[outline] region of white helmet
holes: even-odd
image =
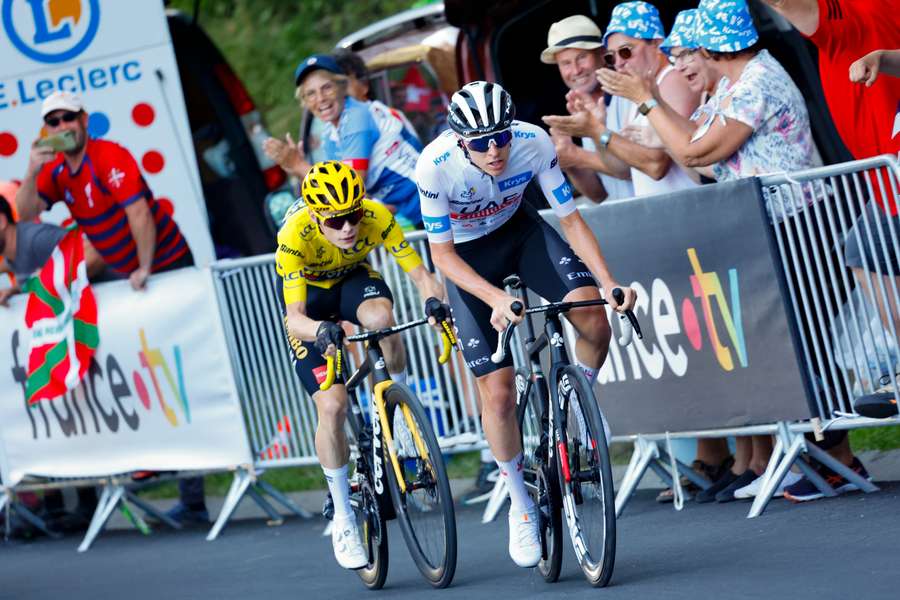
[[[510,128],[515,115],[515,107],[509,94],[499,84],[483,81],[475,81],[467,84],[452,96],[448,113],[448,125],[455,132],[465,137],[477,137]]]

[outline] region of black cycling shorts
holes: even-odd
[[[330,289],[307,285],[306,315],[315,320],[348,321],[358,325],[357,310],[362,301],[376,298],[387,298],[393,305],[393,297],[391,291],[378,272],[372,269],[368,263],[363,263]],[[291,362],[306,391],[311,395],[319,390],[319,384],[325,377],[326,361],[315,348],[313,342],[303,342],[288,334],[283,292],[283,280],[279,275],[277,283],[277,293],[283,316],[283,328],[288,341]]]
[[[482,277],[493,285],[503,288],[503,278],[516,273],[526,286],[545,299],[560,302],[570,291],[587,286],[598,288],[597,283],[588,269],[556,231],[531,208],[523,206],[497,230],[483,237],[456,245],[456,252]],[[497,344],[498,334],[490,322],[492,308],[476,297],[457,287],[447,280],[448,297],[466,364],[477,378],[513,364],[510,355],[498,366],[489,359]]]

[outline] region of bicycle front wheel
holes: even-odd
[[[436,588],[448,587],[455,573],[457,554],[455,515],[451,492],[441,451],[430,422],[420,402],[406,385],[395,383],[385,391],[385,407],[394,442],[401,478],[399,480],[391,459],[387,457],[388,484],[402,532],[411,555],[421,573]]]
[[[568,366],[560,370],[557,377],[557,392],[566,412],[563,416],[565,427],[565,452],[559,451],[560,482],[567,525],[577,557],[584,573],[593,586],[602,587],[608,584],[614,568],[616,545],[616,525],[614,493],[608,446],[597,401],[582,372],[576,367]]]

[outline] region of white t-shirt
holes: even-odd
[[[627,119],[635,106],[633,102],[621,97],[613,96],[606,110],[606,126],[609,131],[617,133],[623,129],[628,123]],[[606,190],[608,199],[614,199],[629,198],[635,195],[633,184],[631,180],[621,179],[598,172],[597,175]],[[597,147],[592,138],[582,138],[582,148],[591,151],[597,151]]]
[[[522,203],[523,192],[532,179],[536,177],[543,193],[557,216],[563,218],[576,210],[571,189],[560,170],[554,146],[548,134],[540,127],[520,121],[513,121],[511,128],[513,135],[508,162],[502,174],[495,178],[487,174],[472,163],[457,142],[457,136],[449,130],[441,134],[422,151],[415,170],[424,225],[429,241],[438,243],[450,241],[457,243],[469,241],[488,235],[512,217]]]
[[[664,177],[659,180],[655,180],[645,173],[636,168],[631,167],[631,174],[636,196],[642,196],[672,192],[695,187],[699,185],[677,164],[673,161]],[[629,123],[636,126],[651,127],[648,117],[644,115],[639,114],[637,105],[630,103],[632,107],[629,117]],[[656,81],[658,85],[675,69],[671,66],[667,66],[658,75]]]

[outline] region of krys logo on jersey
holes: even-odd
[[[27,404],[25,393],[26,388],[28,348],[21,342],[19,330],[13,331],[11,342],[12,358],[11,373],[15,382],[20,385],[22,393],[22,405],[31,423],[33,439],[50,439],[61,433],[64,437],[99,435],[124,431],[126,427],[133,431],[140,431],[142,419],[163,420],[173,427],[191,423],[190,405],[186,389],[181,346],[173,345],[170,354],[159,348],[150,346],[144,329],[139,329],[134,336],[134,352],[114,354],[110,353],[104,357],[98,352],[79,386],[70,393],[50,401],[41,401],[31,406]]]
[[[15,79],[0,81],[0,111],[20,107],[34,107],[54,91],[63,90],[78,94],[131,84],[141,79],[143,71],[140,61],[135,59],[126,60],[116,59],[101,61],[91,66],[75,66],[74,62],[87,50],[96,39],[101,23],[101,12],[98,0],[1,0],[0,15],[4,32],[13,47],[26,58],[45,65],[56,65],[63,63],[70,65],[48,76],[45,71],[39,75],[22,76]]]
[[[597,379],[602,383],[642,379],[644,370],[653,379],[660,379],[667,369],[677,377],[683,377],[689,368],[690,356],[683,345],[670,338],[686,336],[690,346],[696,353],[712,353],[717,364],[725,373],[749,367],[742,317],[739,275],[737,268],[729,268],[726,273],[705,272],[695,248],[688,248],[685,255],[693,273],[689,277],[692,296],[683,298],[678,309],[670,289],[666,282],[659,278],[653,279],[649,293],[639,282],[631,284],[639,296],[635,311],[645,333],[645,341],[634,338],[633,343],[624,349],[625,358],[617,343],[611,343],[609,355]],[[648,344],[647,337],[648,329],[655,333],[655,341]],[[611,322],[615,322],[619,319],[608,310]],[[705,334],[698,314],[702,316]]]

